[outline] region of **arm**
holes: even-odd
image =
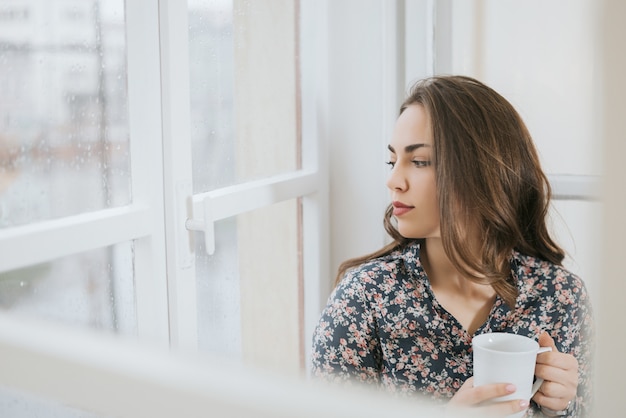
[[[313,336],[312,369],[314,376],[328,381],[337,382],[354,381],[379,384],[380,379],[381,358],[380,346],[373,309],[367,297],[364,285],[359,279],[357,274],[349,271],[336,289],[332,293],[322,314]]]
[[[581,282],[580,286],[562,290],[559,295],[569,301],[572,295],[576,295],[575,302],[568,305],[567,314],[554,319],[562,323],[550,331],[550,334],[544,332],[540,337],[540,345],[549,345],[553,347],[553,352],[539,355],[536,368],[536,375],[545,379],[544,383],[533,399],[538,404],[544,407],[542,411],[544,416],[555,416],[552,411],[567,410],[566,417],[583,417],[590,416],[592,397],[592,367],[593,328],[592,311],[588,295]]]

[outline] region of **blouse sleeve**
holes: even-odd
[[[570,348],[572,354],[576,357],[579,367],[579,380],[578,391],[576,399],[573,417],[591,417],[592,413],[591,409],[592,405],[593,393],[592,387],[593,377],[593,357],[595,334],[593,322],[592,309],[588,294],[584,286],[581,283],[580,292],[579,303],[577,307],[572,313],[572,323],[574,339],[573,343]]]
[[[360,280],[357,272],[349,272],[336,288],[330,296],[327,305],[323,311],[313,336],[312,365],[312,376],[331,382],[342,382],[353,381],[378,384],[380,380],[381,354],[376,324],[371,304],[368,300],[364,283]]]
[[[579,378],[576,398],[569,410],[567,417],[573,418],[592,417],[592,410],[593,390],[592,386],[593,378],[593,366],[594,330],[592,308],[588,294],[582,281],[576,280],[574,285],[557,290],[557,296],[560,300],[569,302],[567,312],[552,330],[551,335],[560,351],[572,354],[578,360]]]

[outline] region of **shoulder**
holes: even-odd
[[[583,280],[577,275],[573,273],[563,266],[536,257],[524,255],[519,253],[514,253],[513,257],[512,266],[517,277],[520,294],[525,294],[539,298],[548,297],[555,298],[559,303],[566,304],[584,304],[588,303],[588,294]]]
[[[412,281],[419,269],[419,244],[413,243],[401,248],[397,249],[386,255],[370,260],[348,270],[344,275],[334,292],[341,294],[359,294],[368,299],[374,294],[383,293],[388,293],[407,283]]]
[[[542,331],[548,331],[555,342],[559,351],[571,353],[576,356],[581,366],[587,363],[587,357],[592,350],[594,330],[593,309],[590,296],[582,279],[564,267],[535,257],[518,255],[516,263],[519,292],[516,304],[523,326],[535,331],[537,335]]]

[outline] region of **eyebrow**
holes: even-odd
[[[405,147],[404,150],[406,153],[410,153],[417,149],[421,148],[422,147],[430,147],[430,144],[422,143],[415,143],[417,144],[412,144]],[[388,145],[388,147],[389,151],[395,154],[396,152],[394,148],[390,145]]]

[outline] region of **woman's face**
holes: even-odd
[[[392,203],[394,207],[393,214],[397,221],[397,227],[400,234],[406,238],[423,238],[440,237],[440,221],[435,176],[435,168],[433,164],[433,143],[432,132],[428,116],[421,105],[415,104],[407,107],[397,119],[389,147],[390,155],[389,164],[392,168],[386,185],[390,189]]]

